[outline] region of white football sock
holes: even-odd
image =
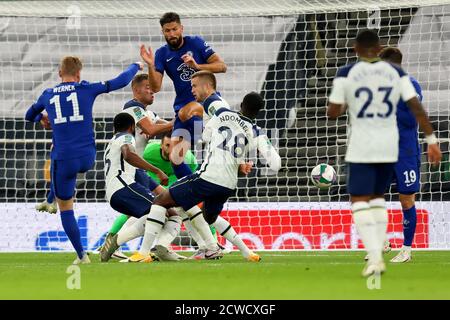
[[[127,220],[124,224],[121,229],[126,228],[134,224],[134,223],[139,219],[131,216],[129,216]]]
[[[171,216],[166,220],[165,224],[160,233],[157,240],[157,244],[165,247],[168,248],[172,242],[179,233],[181,228],[181,224],[182,218],[179,216]]]
[[[192,224],[188,216],[185,211],[181,208],[178,208],[177,212],[182,218],[183,223],[190,236],[191,236],[196,243],[199,249],[206,249],[206,244]]]
[[[407,246],[403,245],[402,248],[402,250],[407,251],[410,253],[412,251],[412,247],[411,246]]]
[[[377,236],[380,247],[380,250],[383,250],[385,239],[386,241],[387,235],[388,213],[386,207],[385,200],[381,198],[370,200],[369,204],[371,213],[376,223],[377,229]]]
[[[208,224],[204,219],[202,211],[197,205],[186,212],[188,215],[192,224],[198,232],[200,236],[205,242],[206,249],[213,250],[219,249],[218,248],[217,242],[211,232],[210,228]]]
[[[148,255],[155,239],[157,237],[165,223],[167,210],[163,207],[158,205],[152,205],[150,212],[147,217],[145,228],[144,237],[139,253],[144,256]]]
[[[247,258],[252,252],[247,246],[236,232],[229,222],[220,216],[218,216],[216,222],[213,223],[220,235],[224,237],[234,245],[239,248],[239,249],[244,257]]]
[[[380,262],[382,259],[382,253],[380,249],[377,233],[377,226],[373,216],[370,211],[369,203],[367,202],[360,201],[352,204],[353,218],[359,235],[362,241],[369,256],[369,261],[376,263]]]
[[[119,246],[129,241],[144,235],[145,226],[147,215],[144,216],[138,219],[137,218],[133,218],[133,223],[131,224],[127,223],[129,222],[131,218],[127,221],[125,225],[121,228],[117,235],[117,243]]]

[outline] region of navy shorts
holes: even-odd
[[[110,200],[110,204],[112,208],[120,213],[139,218],[149,213],[153,202],[154,197],[147,188],[135,182],[129,185],[125,184],[124,188],[118,190],[112,195]]]
[[[347,192],[351,195],[357,196],[370,195],[379,195],[384,194],[391,182],[394,174],[395,163],[348,163],[347,172]]]
[[[395,175],[393,180],[397,182],[397,189],[400,194],[412,194],[416,193],[420,191],[420,156],[406,157],[399,158],[399,159],[395,166]]]
[[[73,159],[59,160],[52,160],[51,167],[51,177],[53,190],[56,197],[62,200],[69,200],[74,197],[75,191],[77,174],[86,172],[94,166],[95,162],[95,154],[96,153],[82,157]]]
[[[230,196],[232,196],[236,191],[201,179],[197,173],[195,173],[179,180],[168,189],[175,202],[185,210],[187,210],[204,201],[203,208],[205,219],[209,224],[213,223],[221,212],[224,204]]]
[[[136,169],[135,177],[135,181],[149,190],[152,191],[158,187],[159,185],[160,184],[156,183],[150,176],[149,177],[145,170],[141,169]]]
[[[175,119],[173,128],[172,137],[183,137],[183,139],[191,142],[191,146],[195,145],[200,139],[202,135],[203,125],[203,120],[194,121],[194,119],[190,119],[184,122],[180,120],[177,112]]]

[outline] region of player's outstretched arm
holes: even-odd
[[[406,102],[408,106],[412,112],[415,116],[420,128],[425,134],[428,147],[427,151],[429,160],[431,164],[437,165],[441,161],[442,155],[438,143],[437,138],[433,132],[433,128],[423,107],[417,97],[413,97]]]
[[[124,71],[115,78],[108,81],[107,80],[108,86],[108,91],[112,91],[120,89],[128,85],[132,80],[135,75],[139,70],[143,70],[143,63],[141,62],[137,62],[132,64]]]
[[[147,63],[148,67],[148,74],[150,87],[155,94],[161,90],[163,75],[163,74],[156,70],[155,65],[155,57],[151,48],[152,47],[148,47],[148,52],[147,50],[143,44],[140,47],[140,54],[143,60]]]
[[[167,185],[168,181],[168,177],[164,172],[152,165],[147,162],[143,159],[137,154],[132,146],[128,144],[124,144],[126,145],[122,145],[121,150],[124,160],[133,166],[144,170],[152,172],[156,174],[160,180],[162,185]]]
[[[256,137],[257,148],[262,157],[266,160],[268,165],[270,169],[276,172],[278,172],[281,168],[281,158],[269,139],[265,134],[261,134]]]

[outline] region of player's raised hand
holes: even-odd
[[[199,67],[195,60],[192,56],[188,54],[184,54],[181,58],[182,58],[183,62],[188,66],[194,69],[198,70],[199,68]]]
[[[150,46],[148,48],[148,52],[144,44],[143,43],[140,47],[140,54],[143,60],[149,65],[153,65],[154,63],[154,55],[152,50]]]
[[[433,165],[435,165],[435,166],[439,164],[442,158],[442,154],[440,148],[438,144],[429,144],[427,150],[429,162]]]
[[[169,181],[168,177],[163,171],[159,170],[159,172],[157,174],[158,179],[160,180],[160,184],[164,186],[167,186],[168,185],[168,181]]]

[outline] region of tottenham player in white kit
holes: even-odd
[[[245,159],[252,150],[258,150],[267,161],[271,169],[278,171],[281,165],[281,160],[278,154],[268,142],[267,137],[258,136],[259,132],[255,128],[253,120],[264,103],[260,95],[256,93],[250,93],[245,96],[241,105],[241,112],[237,113],[226,108],[219,108],[206,125],[203,134],[203,140],[208,143],[206,157],[201,167],[196,173],[181,179],[170,188],[156,197],[146,223],[144,239],[139,255],[143,257],[148,256],[150,246],[160,231],[168,208],[180,206],[188,213],[192,223],[205,240],[207,247],[205,258],[210,259],[220,258],[222,254],[210,232],[208,225],[215,222],[228,198],[235,193],[239,168],[241,164],[245,163]],[[259,256],[252,252],[249,261],[259,261]],[[204,201],[203,211],[195,205]]]
[[[386,270],[382,255],[383,245],[385,241],[388,218],[384,197],[385,190],[391,182],[394,171],[394,166],[398,159],[399,147],[399,136],[396,118],[396,109],[400,98],[404,100],[415,116],[427,140],[429,161],[434,164],[440,163],[441,155],[433,129],[423,108],[417,97],[417,93],[408,76],[400,67],[385,62],[378,58],[378,54],[381,49],[377,33],[372,30],[364,30],[358,34],[354,48],[359,58],[358,62],[342,67],[337,73],[329,99],[328,116],[333,119],[344,113],[347,107],[349,112],[350,122],[348,145],[345,159],[348,164],[347,190],[351,197],[353,217],[358,233],[369,255],[369,259],[361,275],[367,277],[373,274],[381,274]]]
[[[114,119],[114,127],[115,133],[108,146],[104,154],[106,185],[106,197],[112,207],[117,211],[134,217],[139,218],[148,213],[153,197],[150,191],[160,193],[156,189],[164,189],[158,185],[153,189],[149,190],[135,180],[137,168],[154,172],[161,180],[162,184],[167,184],[168,178],[161,170],[148,163],[138,155],[135,149],[135,142],[134,133],[135,123],[133,117],[125,113],[119,113]]]
[[[126,113],[119,113],[114,119],[114,135],[107,147],[104,157],[105,164],[106,194],[107,199],[113,209],[119,212],[135,218],[140,218],[146,215],[150,210],[154,196],[150,191],[155,193],[159,193],[165,189],[153,182],[154,187],[151,190],[147,187],[136,181],[136,174],[137,168],[150,171],[156,173],[162,184],[167,184],[168,178],[161,170],[148,163],[137,154],[135,147],[135,121],[133,117]],[[112,253],[107,254],[106,245],[101,248],[101,260],[104,262],[108,261]],[[106,238],[105,244],[109,243],[110,239]]]
[[[134,78],[131,84],[134,98],[125,103],[122,113],[126,113],[132,116],[135,122],[135,132],[134,136],[135,140],[135,146],[137,154],[142,157],[145,148],[149,140],[150,139],[159,134],[166,132],[171,131],[173,127],[173,123],[160,118],[152,111],[147,109],[147,106],[152,104],[154,100],[153,92],[151,91],[147,74],[137,74]],[[153,186],[149,180],[149,178],[145,171],[138,169],[136,173],[136,178],[138,182],[145,186],[146,186],[150,183],[149,188]]]
[[[207,71],[200,71],[193,74],[191,79],[192,93],[197,102],[201,103],[203,110],[203,123],[207,124],[216,111],[220,109],[230,109],[229,105],[216,91],[217,84],[215,75],[211,72]],[[207,222],[214,226],[221,236],[228,240],[232,244],[238,248],[245,259],[256,262],[260,260],[259,256],[251,251],[228,221],[219,215],[212,223],[208,220]],[[276,151],[272,146],[266,135],[262,133],[260,128],[253,126],[256,136],[257,141],[261,145],[260,149],[264,148],[264,155],[274,159],[279,157]],[[251,171],[251,163],[240,164],[239,172],[245,175]],[[205,249],[199,249],[196,258],[204,258],[205,253]],[[255,100],[259,96],[254,96]]]

